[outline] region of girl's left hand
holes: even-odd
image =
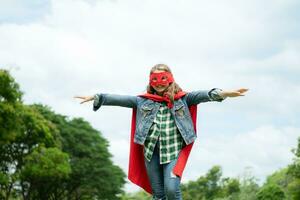
[[[229,91],[221,91],[220,95],[224,97],[232,97],[245,96],[245,94],[243,94],[249,90],[249,89],[244,88],[240,88],[240,89]]]

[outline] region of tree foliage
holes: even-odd
[[[108,141],[103,138],[100,132],[91,127],[89,123],[80,118],[69,119],[68,117],[54,113],[49,107],[40,104],[26,105],[22,102],[22,93],[19,89],[19,85],[15,81],[10,75],[8,71],[0,70],[0,163],[0,199],[11,199],[15,198],[30,199],[57,199],[61,200],[66,199],[120,199],[119,195],[123,192],[122,188],[125,182],[125,174],[120,168],[112,163],[111,159],[111,155],[108,151]]]
[[[288,166],[288,171],[287,173],[293,177],[293,179],[288,186],[288,190],[292,199],[296,200],[300,199],[300,136],[298,139],[298,143],[297,148],[292,150],[295,156],[294,161],[291,165]]]
[[[118,199],[118,195],[122,193],[122,187],[125,182],[125,174],[120,168],[112,163],[111,159],[111,155],[108,151],[108,141],[102,137],[100,132],[91,127],[89,123],[80,118],[69,119],[65,116],[53,113],[48,107],[38,104],[32,106],[47,119],[55,124],[59,131],[61,136],[62,146],[62,150],[68,154],[70,158],[70,163],[72,171],[69,179],[65,184],[66,189],[68,192],[67,196],[75,196],[81,199],[91,199],[95,198],[104,199]]]
[[[268,184],[266,185],[260,189],[260,190],[257,194],[257,199],[260,200],[281,200],[285,199],[285,195],[283,190],[277,185],[273,184]]]

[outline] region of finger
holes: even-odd
[[[249,90],[250,89],[242,88],[237,91],[241,92],[245,92]]]
[[[85,100],[81,102],[81,104],[86,102],[91,101],[89,99],[85,99]]]
[[[86,102],[87,101],[84,101],[80,102],[80,104],[82,104]]]
[[[74,96],[74,98],[85,99],[85,97],[81,96]]]

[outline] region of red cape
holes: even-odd
[[[136,109],[133,109],[131,125],[130,151],[129,160],[128,179],[135,184],[139,186],[152,195],[152,190],[145,166],[144,161],[143,146],[139,144],[134,143],[134,138],[136,123]],[[185,146],[184,146],[182,150],[180,151],[178,159],[176,164],[173,169],[173,173],[181,178],[194,142],[190,144]],[[197,109],[197,105],[191,105],[189,109],[194,127],[195,132],[196,134],[196,127]],[[146,98],[156,101],[162,101],[162,98],[156,95],[148,94],[140,95],[140,96]],[[176,100],[180,98],[186,94],[185,92],[181,92],[173,98]]]

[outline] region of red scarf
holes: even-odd
[[[165,102],[163,101],[167,102],[167,104],[168,108],[172,108],[173,106],[173,104],[168,96],[165,94],[162,96],[158,96],[160,95],[145,93],[147,94],[140,95],[138,96],[150,99],[154,101],[161,102]],[[181,91],[179,92],[174,96],[174,100],[177,100],[186,95],[186,93]]]
[[[131,125],[130,151],[129,159],[128,178],[129,180],[144,189],[148,193],[152,194],[152,190],[145,166],[144,162],[143,145],[141,145],[134,143],[134,138],[136,123],[136,109],[133,109]],[[173,173],[181,178],[194,142],[190,144],[185,146],[184,146],[182,150],[180,151],[178,159],[176,164],[173,169]],[[196,131],[197,106],[198,105],[191,105],[189,109],[194,127],[195,133]],[[139,96],[153,100],[158,102],[167,101],[169,105],[169,103],[167,99],[163,97],[156,95],[146,93],[148,94],[140,95]],[[184,92],[180,92],[174,96],[174,100],[177,100],[187,94]]]

